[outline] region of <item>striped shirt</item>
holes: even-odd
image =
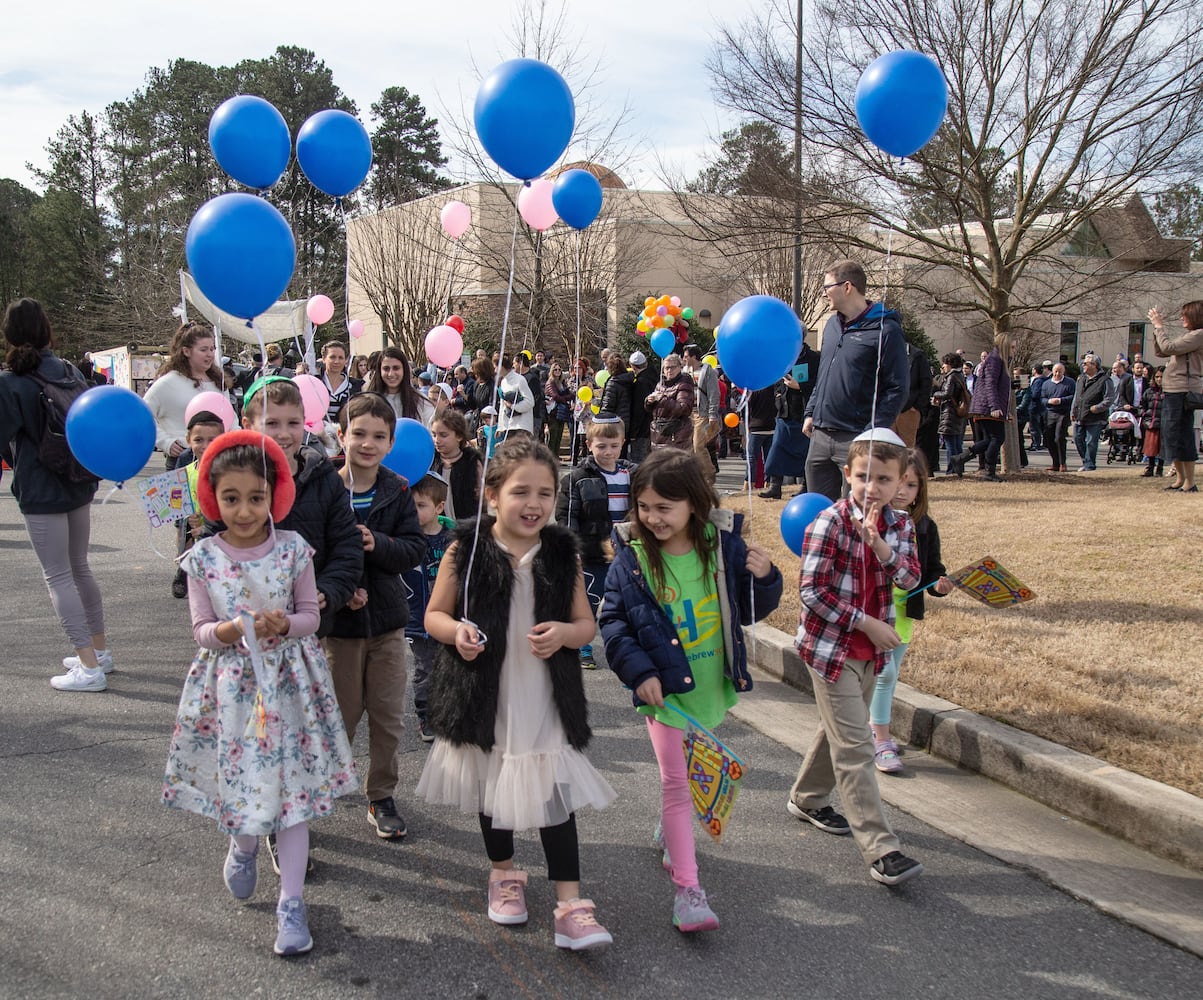
[[[371,506],[374,499],[376,490],[374,485],[371,490],[364,492],[352,492],[352,509],[358,515],[367,513]]]
[[[608,504],[611,522],[616,523],[623,521],[630,507],[630,470],[626,468],[618,468],[612,472],[599,468],[607,484]]]

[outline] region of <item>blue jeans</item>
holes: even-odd
[[[950,459],[961,454],[964,449],[963,442],[963,434],[958,435],[941,435],[941,442],[947,453],[947,457]],[[947,465],[946,468],[951,468]]]
[[[1096,461],[1099,442],[1105,424],[1101,422],[1086,424],[1079,422],[1074,425],[1074,443],[1085,469],[1092,470],[1096,469]]]

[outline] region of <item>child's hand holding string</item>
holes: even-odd
[[[456,623],[455,634],[455,646],[461,657],[466,661],[472,661],[479,655],[485,645],[480,641],[477,629],[468,622],[461,621]]]
[[[949,594],[954,589],[955,585],[951,579],[946,576],[941,576],[933,588],[936,593],[942,596]]]
[[[286,612],[281,609],[262,611],[256,618],[256,632],[257,636],[264,634],[271,636],[281,636],[287,633],[289,624]],[[264,633],[260,631],[261,623]]]
[[[754,543],[749,543],[747,547],[747,559],[746,568],[755,578],[762,579],[771,575],[773,564],[770,555],[765,549]]]

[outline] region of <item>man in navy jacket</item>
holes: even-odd
[[[824,328],[817,381],[806,410],[803,431],[811,440],[806,462],[806,488],[838,501],[843,490],[848,444],[859,434],[872,427],[892,427],[906,403],[909,389],[909,370],[905,339],[896,313],[866,299],[867,278],[861,265],[849,259],[836,263],[824,276],[823,291],[835,313]]]

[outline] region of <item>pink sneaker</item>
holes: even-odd
[[[554,911],[555,921],[555,943],[557,947],[573,950],[585,950],[603,947],[612,943],[612,937],[608,931],[598,923],[594,915],[595,905],[592,900],[577,899],[560,903]]]
[[[900,757],[897,746],[891,738],[885,740],[875,740],[875,752],[874,759],[877,770],[883,773],[892,774],[900,773],[905,769]]]
[[[526,871],[492,869],[489,876],[488,887],[488,916],[493,922],[504,925],[514,925],[525,924],[528,919],[524,890],[528,877]]]

